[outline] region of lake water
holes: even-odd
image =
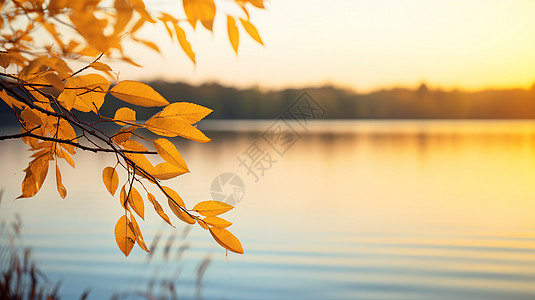
[[[239,237],[245,250],[245,255],[229,253],[228,258],[207,232],[197,226],[189,230],[172,217],[176,229],[166,226],[150,208],[141,227],[148,245],[158,240],[156,249],[151,256],[136,247],[127,259],[117,247],[113,235],[114,224],[123,212],[117,199],[110,196],[101,181],[102,168],[114,164],[114,157],[78,151],[76,170],[64,163],[60,164],[69,196],[61,200],[55,189],[54,172],[50,172],[44,187],[36,197],[16,201],[30,154],[19,141],[0,142],[0,163],[3,173],[0,184],[4,189],[0,215],[5,222],[11,221],[15,213],[19,213],[23,223],[19,245],[32,248],[33,258],[52,283],[61,280],[60,295],[65,299],[77,299],[85,289],[90,289],[89,299],[109,299],[114,293],[123,295],[125,299],[140,299],[138,293],[147,292],[152,281],[155,294],[160,289],[162,280],[173,281],[179,299],[535,299],[535,123],[518,121],[317,121],[301,124],[280,120],[259,122],[241,121],[213,121],[200,124],[214,140],[206,145],[174,138],[192,173],[165,183],[176,189],[189,206],[212,197],[214,179],[226,173],[242,180],[244,188],[239,190],[241,198],[235,209],[223,216],[235,223],[228,229]],[[259,156],[262,163],[248,171],[246,160]],[[229,195],[242,184],[227,184],[221,193]],[[289,129],[277,136],[267,134],[277,128]]]

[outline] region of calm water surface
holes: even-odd
[[[150,281],[173,280],[180,299],[535,299],[535,122],[412,122],[320,121],[301,126],[295,123],[287,124],[296,130],[299,139],[288,138],[284,154],[277,153],[261,136],[273,122],[211,122],[201,125],[215,141],[205,145],[178,139],[174,140],[193,173],[165,183],[175,188],[189,206],[211,198],[211,183],[221,173],[233,173],[245,183],[244,197],[227,217],[234,223],[229,229],[241,239],[245,255],[230,254],[225,263],[225,252],[198,226],[190,230],[173,218],[176,229],[164,225],[153,211],[146,209],[146,221],[140,224],[148,245],[158,240],[156,249],[151,257],[136,247],[127,259],[116,247],[112,229],[123,212],[118,201],[110,196],[101,181],[102,168],[114,164],[114,157],[78,151],[76,170],[60,163],[68,195],[63,201],[57,194],[52,170],[44,187],[35,199],[12,200],[18,196],[29,154],[19,141],[0,143],[0,163],[3,173],[0,184],[4,191],[0,214],[4,221],[12,221],[14,212],[20,214],[23,224],[21,244],[32,248],[37,263],[53,282],[61,280],[61,295],[66,299],[78,298],[85,289],[90,288],[90,299],[108,299],[114,293],[125,293],[125,299],[139,299],[135,292],[147,291]],[[262,164],[266,168],[256,179],[238,160],[252,153],[252,144],[272,156]],[[209,263],[203,274],[198,270],[203,261]],[[228,184],[223,193],[233,193]]]

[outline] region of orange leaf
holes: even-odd
[[[79,76],[71,80],[67,79],[64,92],[57,98],[60,102],[64,101],[66,104],[70,99],[73,90],[75,94],[75,100],[72,107],[80,111],[85,112],[92,111],[96,113],[100,108],[104,102],[104,98],[110,85],[110,82],[102,76],[97,74],[90,74]],[[61,96],[65,94],[64,98]]]
[[[234,18],[230,16],[227,16],[227,27],[228,31],[229,39],[234,50],[236,54],[238,53],[239,39],[239,32]]]
[[[56,177],[57,189],[59,193],[62,198],[65,198],[67,194],[67,190],[66,189],[62,183],[62,178],[59,167],[58,167],[56,163]]]
[[[139,247],[143,249],[144,251],[149,252],[150,252],[145,243],[140,229],[138,224],[136,220],[135,219],[134,215],[131,215],[130,217],[133,230],[136,237],[136,241],[137,241]]]
[[[193,28],[195,28],[197,21],[201,21],[204,27],[212,32],[213,21],[216,13],[216,8],[213,0],[183,0],[183,4],[184,10],[189,21]]]
[[[182,168],[171,164],[167,162],[163,162],[155,166],[150,173],[157,179],[162,180],[164,180],[171,179],[188,172]]]
[[[102,174],[104,184],[113,197],[115,193],[117,188],[118,188],[119,178],[115,168],[109,167],[105,167]]]
[[[162,116],[158,113],[145,122],[144,127],[153,132],[154,133],[164,136],[172,137],[179,136],[199,142],[204,143],[211,141],[212,140],[195,127],[183,121],[182,119],[174,117],[168,117]]]
[[[211,113],[214,110],[193,103],[185,102],[176,102],[168,105],[158,114],[159,117],[168,118],[176,118],[181,120],[189,124],[193,124],[198,122]]]
[[[181,208],[185,209],[185,205],[182,199],[173,189],[163,186],[164,191],[168,194],[168,204],[171,209],[176,216],[181,220],[189,224],[194,224],[196,221],[188,214],[181,209]]]
[[[240,242],[233,234],[224,228],[213,227],[209,229],[211,234],[218,244],[219,243],[222,247],[228,250],[236,253],[243,254],[244,251]]]
[[[134,246],[136,237],[131,227],[131,223],[124,214],[118,221],[115,226],[115,230],[114,231],[117,244],[122,252],[127,256],[128,256]]]
[[[136,105],[146,107],[151,107],[164,106],[169,104],[169,102],[151,87],[143,83],[134,81],[126,80],[119,83],[110,90],[110,93],[117,98],[126,102]]]
[[[136,188],[132,187],[131,188],[130,193],[127,200],[128,203],[139,216],[143,219],[144,219],[144,203],[142,198]]]
[[[125,126],[119,130],[112,138],[116,143],[120,145],[126,142],[130,137],[133,131],[134,131],[138,128],[135,126]]]
[[[245,29],[253,39],[254,39],[259,43],[263,45],[264,45],[262,39],[261,39],[257,30],[255,26],[251,24],[248,20],[243,20],[245,19],[240,18],[240,20],[242,24]]]
[[[203,201],[198,203],[194,206],[192,210],[197,212],[202,215],[207,217],[212,216],[216,216],[220,214],[222,214],[234,208],[233,206],[228,204],[224,202],[218,201],[210,200],[208,201]]]
[[[216,216],[211,216],[203,219],[203,221],[209,225],[217,227],[224,228],[228,227],[232,225],[232,223],[226,220]]]
[[[185,171],[186,172],[190,172],[185,162],[173,143],[166,139],[161,138],[160,139],[156,139],[153,143],[156,150],[159,155],[167,162]]]
[[[96,61],[90,64],[91,69],[92,68],[99,71],[107,72],[111,72],[112,70],[110,66],[106,64],[101,62]]]
[[[48,171],[50,157],[49,152],[46,154],[36,158],[30,162],[28,166],[24,171],[26,174],[22,184],[22,194],[17,198],[26,198],[34,196],[40,189],[47,175]]]
[[[117,110],[114,117],[115,123],[122,126],[127,124],[128,123],[135,123],[136,117],[136,112],[133,110],[127,107],[122,107]],[[119,122],[121,121],[126,121],[124,122]]]
[[[147,193],[147,196],[149,200],[153,205],[155,210],[165,222],[174,227],[170,221],[169,217],[166,215],[161,206],[157,201],[155,197],[155,196],[150,193]]]
[[[193,52],[191,45],[187,39],[185,31],[179,26],[175,23],[173,23],[176,34],[180,45],[184,51],[193,62],[194,64],[196,63],[194,50]]]

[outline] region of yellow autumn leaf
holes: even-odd
[[[127,158],[133,161],[133,163],[137,166],[141,168],[146,172],[150,173],[154,167],[150,161],[146,158],[144,154],[140,154],[124,153]],[[143,175],[145,174],[139,174],[139,171],[136,171],[136,174]]]
[[[164,180],[171,179],[188,172],[182,168],[174,165],[167,162],[163,162],[155,166],[150,173],[157,179],[162,180]]]
[[[239,31],[234,18],[230,16],[227,16],[227,26],[229,38],[231,44],[236,54],[238,53],[239,39]]]
[[[127,202],[134,211],[135,212],[143,219],[144,219],[144,204],[143,199],[140,194],[135,187],[131,187],[130,189],[130,193],[128,196]]]
[[[132,126],[129,125],[122,127],[119,131],[112,136],[112,138],[117,144],[121,145],[127,141],[131,136],[132,132],[136,130],[137,128],[137,126]]]
[[[71,124],[67,121],[63,119],[60,119],[56,126],[57,134],[56,132],[58,138],[68,140],[75,142],[77,142],[76,136],[77,138],[77,136],[75,131]],[[62,146],[64,148],[72,154],[76,153],[75,152],[75,146],[70,144],[63,143]]]
[[[68,162],[71,167],[75,168],[75,163],[71,156],[66,152],[63,149],[59,149],[59,151],[64,159]]]
[[[209,230],[210,227],[204,222],[203,221],[201,218],[199,221],[198,219],[198,223],[203,229],[208,230]]]
[[[5,90],[0,90],[0,99],[1,99],[12,108],[16,107],[17,108],[22,109],[25,104],[15,99],[9,95],[8,94]]]
[[[194,50],[193,52],[191,45],[187,39],[186,33],[185,32],[177,23],[173,23],[176,34],[180,45],[183,50],[193,62],[194,64],[196,63]]]
[[[37,111],[28,107],[25,107],[20,114],[20,116],[24,121],[29,122],[32,124],[39,125],[43,125],[42,118],[41,120],[40,112]]]
[[[241,18],[240,19],[241,23],[246,31],[247,31],[249,35],[259,43],[263,45],[264,45],[262,40],[255,26],[248,21]]]
[[[168,204],[170,208],[173,212],[178,218],[186,223],[190,224],[194,224],[196,221],[190,215],[183,211],[180,207],[184,208],[185,210],[185,205],[181,197],[172,189],[168,187],[162,186],[163,190],[167,193],[168,197]]]
[[[55,73],[51,72],[47,72],[44,76],[45,80],[60,92],[64,90],[64,83],[62,80],[62,78]]]
[[[158,115],[159,117],[168,118],[176,118],[181,120],[189,124],[193,124],[198,122],[210,114],[213,110],[209,108],[199,105],[193,103],[185,102],[176,102],[168,105],[162,109],[162,110]]]
[[[224,228],[228,227],[232,225],[232,223],[226,220],[216,216],[210,216],[203,219],[203,221],[207,224],[211,226],[217,227]]]
[[[115,226],[115,230],[114,231],[117,244],[122,252],[127,256],[128,256],[134,246],[136,237],[131,227],[130,222],[124,214],[118,221]]]
[[[59,193],[62,198],[65,198],[67,194],[67,191],[62,182],[62,178],[59,167],[58,167],[56,163],[56,179],[57,189]]]
[[[114,117],[115,123],[122,126],[126,125],[129,123],[135,123],[136,119],[136,112],[133,110],[127,107],[122,107],[117,110]],[[126,121],[124,122],[119,122],[121,121]]]
[[[119,178],[115,168],[109,167],[105,167],[102,174],[104,184],[113,197],[115,193],[119,183]]]
[[[228,204],[224,202],[212,200],[207,200],[209,201],[203,201],[198,203],[194,206],[192,210],[197,212],[202,215],[207,217],[212,216],[216,216],[224,213],[234,208],[233,206]]]
[[[166,139],[160,138],[153,141],[154,146],[158,154],[167,162],[185,171],[186,172],[190,172],[185,162],[173,143]]]
[[[139,142],[134,140],[126,140],[122,145],[124,148],[128,150],[139,151],[143,152],[144,151],[148,151],[148,149]]]
[[[81,75],[73,79],[71,78],[67,78],[64,91],[58,96],[58,101],[64,105],[68,109],[73,108],[83,112],[87,112],[92,111],[96,113],[100,108],[104,102],[104,98],[111,83],[107,79],[100,75],[96,74]],[[72,100],[73,96],[75,100]]]
[[[24,171],[26,174],[22,184],[22,194],[17,198],[26,198],[34,196],[40,189],[47,175],[49,166],[50,155],[48,153],[38,157],[37,157],[29,163],[28,167]]]
[[[134,81],[126,80],[119,83],[110,90],[110,94],[111,94],[117,98],[126,102],[132,104],[145,107],[153,107],[164,106],[169,104],[169,102],[151,87],[143,83]]]
[[[130,210],[127,204],[127,199],[126,184],[122,186],[120,193],[120,203],[122,207],[126,210],[130,211]]]
[[[107,72],[111,72],[112,70],[110,66],[106,64],[101,62],[95,61],[96,62],[92,62],[89,66],[94,69],[100,71]]]
[[[209,229],[212,236],[216,241],[218,243],[223,247],[228,250],[236,253],[243,254],[244,252],[243,248],[240,242],[237,237],[235,237],[232,233],[227,230],[223,228],[213,227]]]
[[[167,215],[163,210],[163,209],[156,199],[155,196],[150,193],[147,193],[147,197],[149,200],[153,205],[155,210],[159,215],[162,219],[170,225],[174,227],[170,221],[169,217]]]
[[[133,14],[133,10],[134,10],[130,3],[126,0],[115,0],[114,8],[116,9],[116,20],[114,30],[114,35],[119,35],[123,30],[129,22]]]
[[[150,252],[145,243],[141,231],[137,222],[135,219],[134,215],[131,215],[130,217],[133,230],[136,237],[136,241],[139,247],[143,249],[144,251],[149,252]]]
[[[202,25],[207,29],[211,31],[213,26],[213,22],[216,12],[216,8],[213,0],[183,0],[183,4],[184,10],[189,21],[192,27],[195,28],[197,21],[201,21]]]
[[[162,116],[158,113],[145,122],[144,127],[153,132],[160,135],[170,137],[180,136],[189,139],[199,142],[204,143],[211,141],[212,140],[195,127],[185,122],[181,118],[173,117],[168,117]]]
[[[144,40],[137,38],[133,38],[133,40],[142,44],[149,48],[150,48],[159,53],[160,53],[160,49],[159,48],[155,43],[145,40]]]

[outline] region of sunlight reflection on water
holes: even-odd
[[[21,144],[12,141],[0,144],[0,164],[7,173],[0,179],[5,191],[0,213],[3,219],[9,219],[13,212],[19,212],[23,220],[23,242],[32,248],[42,270],[53,279],[63,279],[62,294],[67,299],[78,297],[85,288],[92,288],[90,299],[110,298],[111,293],[143,289],[152,278],[178,272],[178,295],[186,299],[195,298],[195,268],[206,256],[212,259],[202,283],[202,295],[206,299],[531,299],[535,297],[535,190],[532,183],[535,173],[535,123],[526,122],[338,121],[318,121],[299,131],[302,137],[256,181],[236,160],[272,123],[243,121],[214,121],[201,124],[215,141],[205,144],[175,140],[192,173],[167,183],[177,189],[188,205],[210,198],[211,180],[223,172],[233,172],[245,181],[245,196],[228,218],[235,224],[230,228],[243,242],[245,255],[230,255],[228,264],[224,262],[224,252],[204,230],[195,227],[184,239],[179,237],[183,226],[173,229],[163,225],[154,213],[149,212],[141,226],[148,245],[161,231],[163,244],[176,232],[169,260],[165,261],[158,252],[148,264],[146,254],[136,248],[127,259],[116,248],[112,229],[122,211],[117,199],[110,198],[100,179],[102,168],[115,162],[112,156],[103,158],[79,151],[76,170],[62,164],[64,183],[69,193],[66,200],[60,199],[50,178],[35,199],[10,201],[18,196],[28,154]],[[187,248],[179,258],[178,249],[187,244]]]

